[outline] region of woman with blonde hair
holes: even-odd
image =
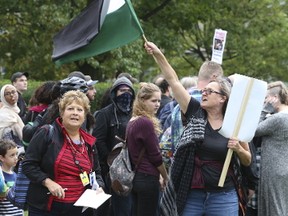
[[[91,215],[91,208],[82,213],[82,207],[74,206],[75,203],[87,188],[91,188],[92,183],[89,179],[94,178],[102,188],[104,185],[101,174],[97,151],[95,144],[96,138],[87,133],[81,128],[86,116],[90,109],[89,100],[83,92],[71,90],[65,93],[59,101],[59,109],[60,117],[57,118],[52,125],[52,130],[46,125],[42,126],[34,135],[27,149],[23,165],[23,172],[31,180],[27,195],[27,200],[29,207],[29,216],[56,215],[66,216]]]
[[[132,208],[133,212],[132,215],[139,216],[144,216],[148,215],[153,216],[157,215],[158,204],[160,189],[165,187],[168,181],[168,176],[162,160],[162,157],[160,151],[158,137],[161,131],[158,120],[155,115],[160,106],[161,94],[159,87],[151,83],[141,83],[139,90],[133,105],[133,110],[132,117],[127,126],[126,133],[126,138],[130,155],[136,172],[133,184],[132,194],[133,204]],[[161,174],[161,186],[160,188],[159,180]]]

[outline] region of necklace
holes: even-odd
[[[85,149],[85,145],[82,144],[84,143],[82,138],[80,135],[80,144],[77,145],[78,144],[74,144],[73,140],[70,138],[68,134],[66,136],[69,144],[70,144],[71,149],[74,153],[78,153],[83,154]],[[79,150],[74,147],[74,145],[80,146],[78,147],[82,146],[82,148],[83,149]]]
[[[80,151],[76,149],[73,145],[73,143],[72,145],[69,141],[71,148],[72,146],[71,150],[72,150],[76,153],[78,153],[83,154],[85,149],[85,148],[83,145],[82,148]]]

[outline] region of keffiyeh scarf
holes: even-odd
[[[181,215],[184,208],[191,183],[193,174],[195,150],[198,144],[202,142],[204,138],[206,124],[207,120],[202,109],[200,109],[196,114],[196,116],[192,116],[189,120],[187,125],[183,132],[181,137],[176,147],[176,150],[174,156],[174,160],[171,167],[170,176],[170,180],[165,190],[160,203],[160,216],[176,216]]]

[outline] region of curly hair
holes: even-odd
[[[65,93],[60,100],[58,106],[59,104],[59,114],[64,113],[66,106],[74,102],[74,101],[79,104],[83,106],[85,113],[85,115],[90,112],[90,103],[88,97],[82,91],[81,93],[78,89],[77,91],[72,90]]]
[[[162,131],[161,130],[160,124],[158,119],[157,118],[153,113],[149,112],[146,106],[145,101],[151,98],[155,92],[157,92],[161,93],[161,91],[158,86],[152,83],[140,83],[140,88],[137,93],[136,98],[133,105],[133,110],[132,115],[133,117],[144,116],[151,120],[153,124],[155,131],[157,135],[160,135]]]

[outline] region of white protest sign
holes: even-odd
[[[222,127],[219,133],[227,138],[231,138],[234,137],[239,139],[240,141],[247,142],[251,141],[258,125],[260,116],[263,106],[267,90],[267,83],[263,81],[241,75],[236,75],[231,92],[226,111]],[[231,159],[233,151],[229,149],[226,158],[220,178],[218,186],[223,187],[226,178],[227,172]]]
[[[222,64],[223,55],[224,51],[224,47],[225,47],[227,31],[219,29],[215,29],[215,31],[213,39],[212,56],[211,61],[215,62],[219,64]]]
[[[260,115],[263,107],[266,94],[267,90],[267,83],[263,81],[245,76],[237,74],[235,78],[231,92],[226,111],[222,127],[219,133],[228,138],[235,136],[240,140],[246,142],[251,141],[253,137],[259,122]]]

